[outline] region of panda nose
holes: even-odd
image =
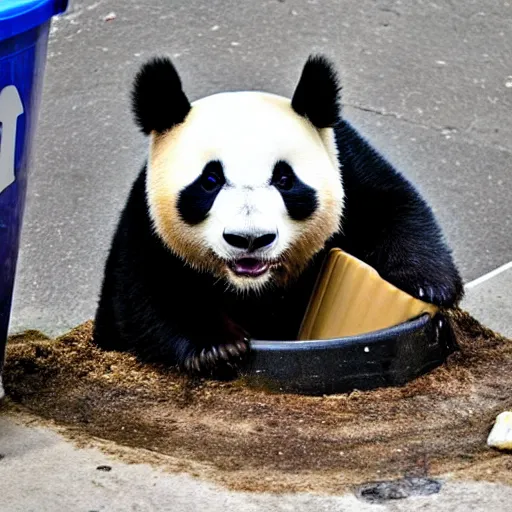
[[[236,248],[246,250],[250,252],[267,247],[273,244],[277,237],[275,233],[254,234],[244,233],[230,233],[224,232],[223,237],[228,244]]]

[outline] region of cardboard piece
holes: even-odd
[[[381,278],[375,269],[356,258],[338,249],[332,249],[327,257],[306,312],[299,334],[298,340],[312,340],[337,338],[362,334],[395,326],[425,313],[433,315],[438,311],[438,307],[417,299]]]

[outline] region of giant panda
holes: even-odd
[[[387,162],[340,113],[340,84],[332,64],[324,56],[311,56],[306,62],[291,99],[267,93],[250,91],[217,93],[190,104],[176,69],[168,58],[158,57],[145,63],[136,76],[131,96],[136,124],[149,139],[148,159],[133,185],[116,230],[106,264],[93,335],[94,343],[107,350],[128,350],[144,360],[177,367],[192,374],[226,377],[236,374],[250,350],[251,339],[295,340],[326,253],[335,246],[370,264],[385,279],[417,298],[450,308],[462,298],[463,285],[451,253],[430,207],[406,178]]]

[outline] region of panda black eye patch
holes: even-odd
[[[318,206],[317,195],[315,190],[301,181],[287,162],[280,160],[274,166],[271,183],[280,193],[291,218],[298,221],[307,219],[315,212]]]
[[[180,192],[177,207],[180,215],[184,222],[191,225],[197,224],[205,220],[218,194],[224,185],[225,180],[222,163],[216,160],[207,163],[199,177]]]

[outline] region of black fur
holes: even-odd
[[[453,306],[461,299],[463,292],[462,282],[432,211],[409,182],[397,171],[346,121],[338,119],[334,126],[340,158],[340,166],[346,195],[342,229],[332,237],[302,275],[285,289],[274,288],[260,294],[241,296],[226,290],[225,284],[205,273],[196,272],[168,250],[152,229],[145,192],[145,168],[135,182],[120,220],[106,265],[103,285],[96,317],[94,339],[97,344],[108,349],[132,350],[142,358],[169,364],[176,364],[204,372],[212,370],[216,376],[233,376],[237,364],[248,351],[247,338],[284,340],[296,337],[323,259],[331,248],[338,247],[369,263],[386,279],[413,295],[443,306]],[[286,180],[281,185],[288,189]]]
[[[304,220],[311,216],[316,211],[318,204],[316,191],[301,181],[287,162],[279,161],[275,166],[271,183],[275,185],[280,192],[290,217],[299,221]],[[279,185],[282,178],[287,178],[285,187]]]
[[[201,176],[181,191],[178,201],[178,211],[182,219],[187,223],[191,225],[197,224],[205,220],[217,196],[225,182],[222,165],[219,161],[211,161],[205,167]],[[212,177],[217,177],[218,186],[208,186],[208,179]]]
[[[333,127],[338,120],[340,115],[340,99],[339,95],[341,88],[338,83],[338,79],[333,67],[329,61],[322,56],[311,56],[306,63],[304,67],[298,84],[292,99],[292,107],[298,114],[309,119],[313,125],[319,128]]]
[[[166,58],[156,58],[144,64],[136,76],[132,94],[132,106],[136,123],[146,136],[153,131],[161,133],[184,121],[190,110],[191,106],[182,89],[181,81],[178,74],[170,60]]]

